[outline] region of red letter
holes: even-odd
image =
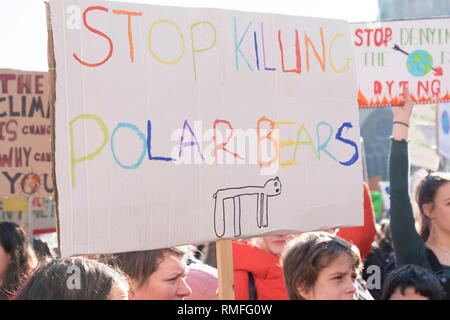
[[[382,28],[377,28],[376,30],[375,28],[374,37],[374,42],[376,46],[380,46],[383,42],[383,35]],[[380,41],[377,41],[377,35],[379,35],[379,39],[378,40]]]
[[[17,93],[22,94],[25,88],[27,94],[30,94],[31,92],[31,75],[29,74],[27,75],[19,75],[17,80]]]
[[[386,81],[386,83],[388,87],[388,92],[389,96],[392,96],[392,86],[394,82],[395,81]]]
[[[40,82],[39,84],[39,79],[43,78],[43,75],[36,75],[35,78],[35,93],[37,94],[41,94],[45,93],[39,88],[43,85]]]
[[[399,87],[400,87],[402,92],[406,89],[404,88],[408,88],[408,81],[400,81],[399,83]],[[400,93],[400,97],[403,97],[403,93]]]
[[[3,132],[3,128],[6,123],[7,122],[2,122],[4,121],[0,122],[0,140],[4,140]]]
[[[101,10],[107,12],[108,12],[108,9],[104,7],[98,6],[92,6],[94,7],[89,7],[84,11],[83,16],[83,22],[86,27],[92,32],[101,36],[107,39],[109,43],[110,49],[107,57],[102,61],[98,63],[91,64],[83,61],[74,53],[73,54],[74,57],[77,61],[86,66],[92,67],[96,67],[101,65],[105,63],[111,56],[113,51],[113,44],[111,40],[108,36],[101,32],[87,25],[86,16],[87,12],[91,11],[92,10]]]
[[[385,32],[384,43],[386,47],[388,43],[392,38],[392,30],[391,28],[387,28],[386,27]]]
[[[374,94],[376,95],[381,94],[382,90],[382,85],[380,81],[375,81],[374,84]]]
[[[233,156],[242,160],[245,160],[241,156],[226,149],[225,146],[229,141],[231,138],[233,134],[233,129],[231,125],[228,121],[222,120],[215,120],[213,128],[214,132],[214,141],[215,145],[214,149],[215,163],[218,164],[217,161],[217,150],[222,150],[227,152],[233,155]],[[231,133],[228,137],[225,143],[224,143],[217,145],[216,132],[216,125],[220,123],[225,123],[231,129]]]
[[[417,94],[417,98],[420,99],[421,97],[420,93],[421,91],[421,87],[424,90],[426,95],[429,95],[429,83],[427,79],[426,83],[426,87],[421,81],[418,81]]]
[[[365,29],[365,31],[367,34],[367,46],[370,46],[370,35],[373,30],[371,29]]]
[[[11,135],[13,136],[8,138],[9,141],[15,141],[17,137],[17,133],[15,129],[10,128],[10,126],[13,122],[17,128],[18,124],[18,122],[14,119],[10,119],[6,124],[6,132]]]
[[[438,79],[436,79],[432,81],[431,85],[431,89],[433,96],[439,97],[440,93],[440,80]],[[435,90],[435,83],[436,83],[438,87]]]
[[[281,38],[281,32],[279,29],[278,32],[279,45],[280,47],[281,57],[282,71],[285,72],[292,72],[301,73],[301,59],[300,52],[299,39],[298,32],[295,28],[296,40],[295,46],[296,54],[296,69],[285,70],[284,63],[284,56],[282,43]]]
[[[142,16],[142,12],[134,12],[122,10],[113,10],[112,12],[115,14],[123,14],[128,15],[128,35],[130,50],[130,56],[131,62],[134,62],[134,50],[132,37],[131,24],[131,16]]]
[[[357,46],[361,46],[363,43],[363,39],[361,35],[363,32],[363,30],[359,28],[355,31],[355,36],[361,41],[359,42],[355,41],[354,44]]]
[[[0,74],[0,80],[2,83],[2,93],[8,93],[8,88],[7,84],[8,80],[12,80],[16,79],[16,75],[12,74]]]

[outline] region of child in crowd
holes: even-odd
[[[291,300],[353,300],[358,298],[356,279],[361,271],[361,259],[358,249],[353,245],[343,239],[324,232],[310,232],[304,234],[288,243],[282,255],[282,267],[287,291]]]
[[[36,265],[37,264],[37,260],[33,251],[29,246],[25,231],[17,224],[9,222],[1,222],[0,225],[0,300],[5,300],[11,298],[15,291],[19,288],[21,284],[30,274]]]
[[[442,288],[438,279],[429,271],[421,267],[413,265],[406,265],[391,272],[386,279],[383,288],[382,300],[442,300]]]
[[[115,270],[104,264],[97,261],[91,260],[81,257],[75,257],[62,260],[56,259],[50,261],[39,266],[26,284],[19,292],[15,300],[127,300],[128,296],[128,284],[124,276]]]

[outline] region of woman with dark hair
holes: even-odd
[[[39,266],[26,284],[19,292],[15,300],[127,300],[128,296],[128,285],[125,277],[119,272],[104,264],[97,261],[79,257],[73,257],[61,260],[55,259],[43,264]]]
[[[29,276],[36,264],[36,258],[31,248],[29,247],[26,235],[23,229],[17,224],[9,222],[1,222],[0,225],[0,300],[8,300],[20,286],[21,282],[25,280]]]
[[[435,274],[440,281],[447,299],[450,299],[450,175],[446,173],[431,173],[420,182],[416,192],[416,198],[420,211],[422,223],[420,235],[416,232],[412,207],[408,191],[409,171],[408,146],[408,135],[409,123],[414,103],[407,89],[403,92],[405,99],[405,104],[400,107],[393,107],[394,120],[393,125],[392,142],[390,159],[391,233],[397,261],[400,266],[410,264],[422,266]]]
[[[41,261],[41,260],[52,259],[53,255],[49,247],[48,242],[40,238],[34,238],[33,243],[33,248],[37,258]]]

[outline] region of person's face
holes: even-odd
[[[10,263],[10,254],[6,253],[3,247],[0,244],[0,285],[2,284],[4,276],[5,276],[7,268]]]
[[[396,289],[391,296],[389,300],[430,300],[430,299],[421,295],[417,293],[413,287],[409,287],[405,289],[403,295],[401,292],[400,288],[396,288]]]
[[[270,253],[280,256],[286,244],[296,236],[293,235],[282,235],[278,236],[269,236],[263,237],[263,241],[264,249]]]
[[[443,185],[439,187],[439,188],[436,192],[434,199],[434,205],[430,208],[428,216],[432,221],[432,225],[436,228],[441,230],[449,234],[450,234],[450,182],[448,182]]]
[[[187,285],[185,281],[186,271],[186,267],[185,263],[181,258],[171,254],[164,254],[163,261],[158,266],[157,270],[149,276],[145,283],[141,287],[137,288],[132,282],[129,298],[137,300],[178,300],[190,295],[192,290]]]
[[[313,287],[309,290],[305,292],[302,288],[298,288],[300,294],[307,300],[354,300],[357,298],[356,277],[357,276],[353,268],[353,262],[351,258],[348,254],[342,254],[337,258],[327,267],[321,270]]]

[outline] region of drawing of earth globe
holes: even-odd
[[[408,55],[407,62],[407,68],[410,73],[415,76],[420,77],[424,76],[432,70],[433,62],[431,55],[427,51],[421,50],[417,50]]]
[[[449,129],[449,125],[450,126],[449,122],[449,118],[448,114],[446,110],[444,110],[444,112],[442,114],[442,127],[443,131],[447,136],[449,132],[450,127]]]

